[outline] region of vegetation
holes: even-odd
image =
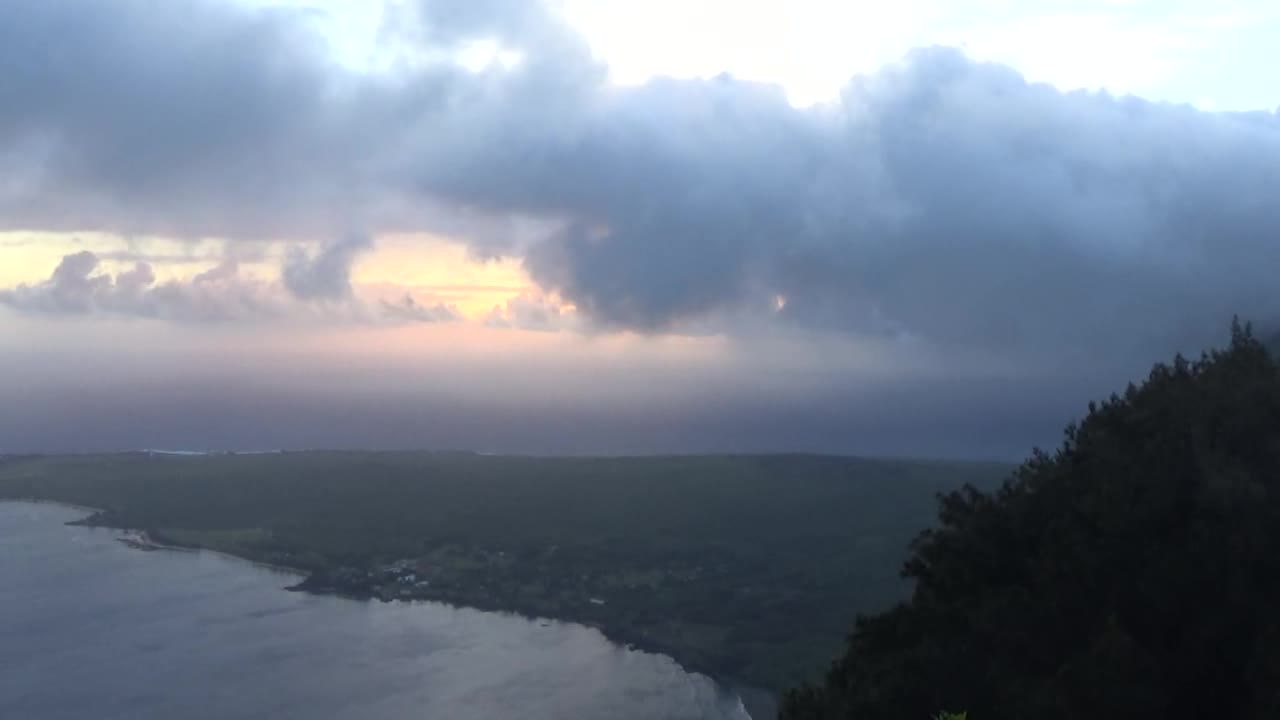
[[[817,675],[836,652],[855,611],[875,612],[904,597],[909,586],[896,574],[912,535],[930,520],[936,493],[969,483],[993,488],[1011,468],[997,465],[915,462],[807,456],[695,457],[593,459],[489,457],[463,453],[306,452],[273,455],[151,456],[143,453],[10,459],[0,465],[0,497],[48,499],[103,509],[93,523],[145,530],[156,541],[222,550],[255,560],[300,568],[310,573],[301,588],[364,597],[427,599],[595,624],[615,640],[667,653],[689,667],[723,679],[776,691]]]
[[[969,488],[944,495],[937,527],[917,538],[903,575],[915,583],[909,602],[858,620],[843,657],[832,666],[823,683],[789,692],[781,715],[788,720],[921,718],[947,707],[964,707],[983,720],[1280,718],[1280,492],[1280,368],[1266,348],[1237,323],[1229,347],[1191,363],[1181,358],[1155,367],[1145,383],[1090,409],[1082,423],[1068,427],[1064,444],[1053,454],[1038,452],[1004,485],[991,493]]]

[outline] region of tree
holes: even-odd
[[[1280,369],[1268,350],[1237,322],[1228,347],[1190,363],[1182,358],[1155,366],[1145,382],[1090,408],[1081,424],[1068,426],[1064,443],[1054,454],[1038,451],[999,489],[988,494],[969,488],[940,497],[939,524],[916,539],[902,573],[916,583],[910,600],[874,617],[859,617],[846,647],[821,684],[788,692],[780,716],[787,720],[932,718],[940,708],[962,707],[983,720],[1094,718],[1275,718],[1280,710]]]

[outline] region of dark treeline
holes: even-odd
[[[973,720],[1280,718],[1280,405],[1280,370],[1273,355],[1247,329],[1234,324],[1230,345],[1192,362],[1180,358],[1154,368],[1145,382],[1090,408],[1086,419],[1067,428],[1065,443],[1054,453],[1037,452],[1002,487],[989,493],[970,488],[942,496],[938,526],[918,537],[902,573],[916,584],[910,600],[883,613],[859,619],[843,654],[821,684],[789,692],[781,714],[784,719],[926,720],[944,711],[966,711]]]

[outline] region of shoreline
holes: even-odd
[[[124,533],[138,533],[142,539],[133,543],[125,542],[128,538],[115,538],[131,549],[143,551],[198,552],[213,554],[275,572],[301,578],[300,582],[280,588],[286,592],[300,592],[319,597],[324,596],[367,602],[427,602],[454,608],[516,616],[531,622],[549,621],[577,625],[595,630],[611,644],[624,649],[668,658],[685,672],[704,676],[726,691],[735,695],[747,716],[753,720],[766,720],[774,715],[779,695],[768,690],[740,682],[729,676],[714,672],[683,660],[660,643],[655,643],[642,638],[628,639],[625,634],[609,628],[604,623],[548,616],[530,612],[497,603],[463,603],[431,598],[384,598],[372,593],[351,593],[309,584],[315,574],[310,570],[258,560],[252,557],[201,545],[187,545],[156,541],[147,529],[122,526],[100,521],[109,518],[108,510],[52,500],[33,498],[0,498],[0,503],[7,502],[58,506],[89,513],[84,517],[65,522],[67,526],[103,529]]]
[[[50,505],[62,507],[95,514],[105,512],[103,509],[71,503],[41,498],[23,497],[13,497],[11,498],[0,498],[0,502],[19,503],[38,505]],[[63,524],[70,525],[80,522],[78,521],[70,521]]]
[[[306,578],[309,573],[302,569],[264,561],[222,550],[198,545],[187,545],[157,541],[146,531],[101,524],[93,524],[77,521],[68,525],[108,529],[124,532],[139,532],[142,539],[133,543],[125,542],[129,548],[145,551],[163,551],[189,553],[194,552],[205,553],[249,564],[259,568],[283,574]],[[293,586],[282,588],[290,592]]]
[[[333,596],[368,602],[432,603],[458,609],[466,609],[517,617],[532,622],[553,622],[577,625],[595,630],[608,642],[623,649],[668,658],[686,673],[701,675],[711,680],[724,690],[737,696],[748,716],[754,720],[769,720],[775,715],[779,697],[777,693],[740,681],[733,677],[680,658],[678,650],[642,637],[634,637],[610,627],[603,622],[551,616],[501,603],[459,602],[436,598],[386,598],[371,592],[345,592],[337,588],[310,584],[312,574],[304,572],[305,578],[297,584],[283,589],[288,592],[297,592],[320,596]],[[751,712],[753,705],[759,714]]]

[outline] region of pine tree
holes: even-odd
[[[997,492],[985,493],[969,488],[941,497],[938,526],[917,538],[902,572],[916,583],[910,600],[877,616],[858,618],[844,656],[834,663],[822,684],[793,690],[785,696],[781,717],[787,720],[935,718],[939,708],[964,708],[981,720],[1248,718],[1280,718],[1280,367],[1248,326],[1234,321],[1229,346],[1192,362],[1180,357],[1154,368],[1145,382],[1090,408],[1085,420],[1067,428],[1063,445],[1054,453],[1036,452]]]

